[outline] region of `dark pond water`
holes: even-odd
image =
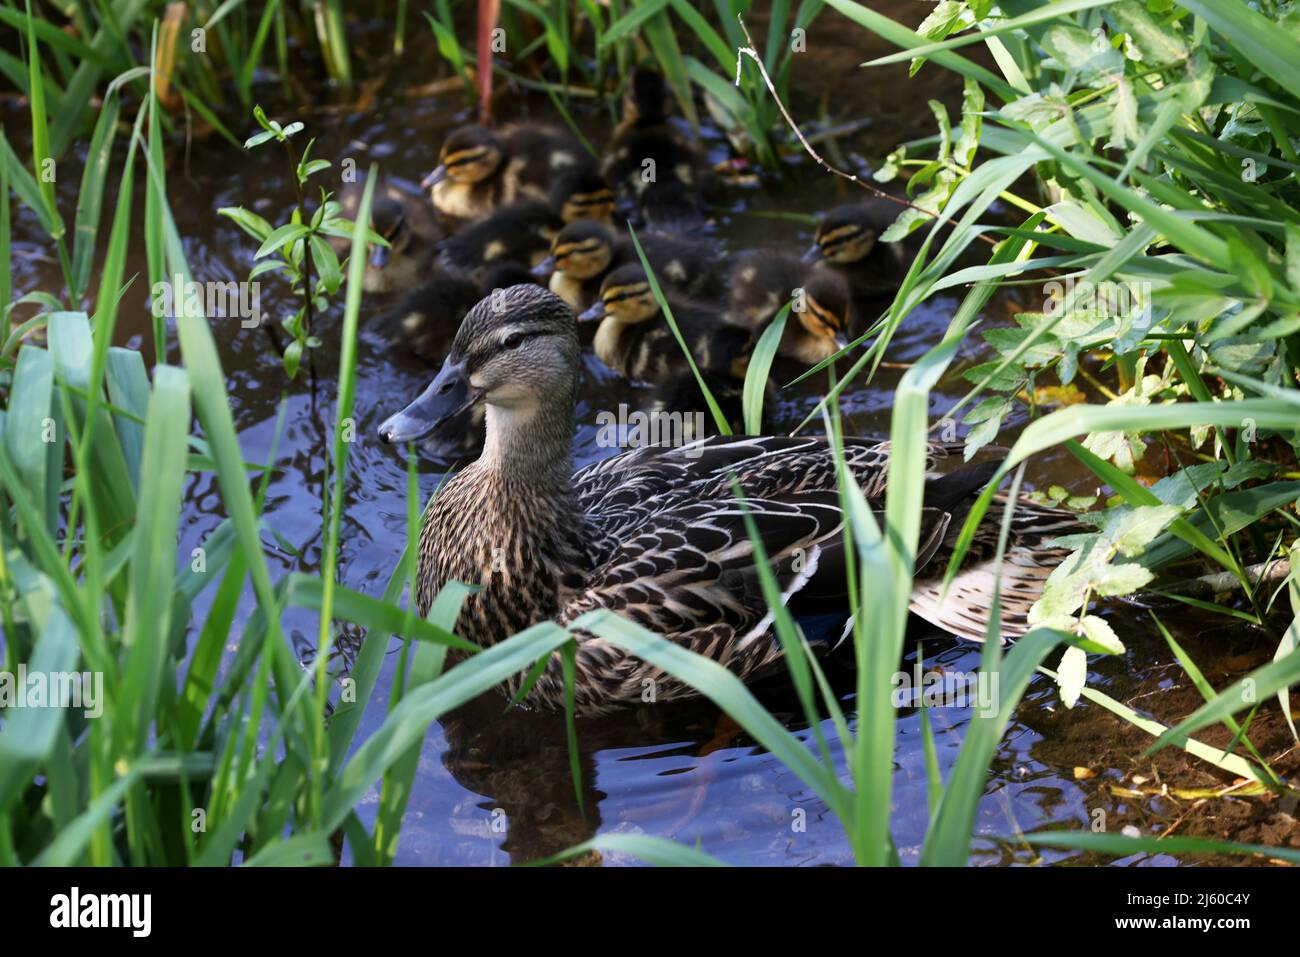
[[[580,814],[572,789],[562,721],[551,715],[503,711],[503,699],[493,693],[435,724],[426,739],[398,853],[398,863],[501,865],[537,859],[599,833],[644,833],[673,838],[740,864],[846,864],[852,858],[838,821],[798,779],[706,703],[644,709],[578,725],[586,814]],[[1146,740],[1094,706],[1084,704],[1066,717],[1050,680],[1038,676],[999,748],[980,808],[974,861],[991,864],[1050,862],[1070,855],[1032,850],[1017,835],[1051,826],[1086,827],[1095,808],[1149,829],[1178,815],[1166,798],[1130,803],[1109,790],[1149,764],[1136,758]],[[265,521],[284,541],[264,536],[274,573],[318,569],[326,437],[332,427],[340,309],[321,320],[317,387],[287,380],[262,330],[242,329],[237,320],[212,320],[247,461],[268,459],[281,401],[286,416]],[[345,585],[370,594],[380,593],[405,543],[405,460],[372,438],[380,421],[424,387],[431,369],[385,349],[364,323],[390,303],[368,298],[363,307],[357,398],[357,442],[352,445],[339,577]],[[471,118],[459,93],[413,96],[412,89],[436,76],[427,45],[419,45],[359,112],[322,90],[316,107],[272,115],[305,121],[319,156],[364,168],[377,161],[388,181],[414,193],[446,130]],[[281,156],[269,148],[244,156],[216,135],[176,142],[169,158],[169,191],[192,270],[198,280],[243,280],[254,252],[251,242],[215,212],[220,206],[246,205],[274,222],[283,221],[292,199]],[[833,37],[830,15],[809,36],[830,59],[795,71],[802,100],[835,121],[868,116],[874,121],[837,145],[848,161],[881,156],[903,137],[930,132],[926,96],[952,97],[937,73],[901,90],[896,76],[852,72],[871,51]],[[732,252],[763,245],[807,246],[812,226],[761,215],[766,212],[814,214],[857,195],[810,164],[796,159],[756,187],[735,189],[716,216],[716,241]],[[960,299],[940,296],[907,318],[875,382],[856,384],[844,398],[848,432],[887,433],[892,392],[903,369],[941,337]],[[1116,627],[1131,645],[1127,657],[1100,663],[1093,684],[1145,711],[1187,683],[1137,614],[1125,612]],[[894,835],[904,862],[915,862],[928,819],[919,712],[904,709],[899,718],[894,788]],[[595,443],[595,414],[627,400],[627,387],[603,375],[594,357],[574,442],[580,465],[611,453]],[[50,286],[57,270],[33,218],[17,213],[16,292]],[[201,543],[223,517],[216,477],[202,472],[188,482],[181,554]],[[930,633],[922,645],[909,644],[904,668],[913,668],[924,650],[923,668],[970,672],[978,667],[979,649]],[[941,768],[950,770],[972,712],[965,709],[932,710]],[[960,370],[986,357],[972,335],[949,376],[932,395],[931,414],[937,419],[965,392]],[[1081,493],[1093,490],[1068,457],[1049,455],[1033,464],[1030,484],[1062,483]],[[821,383],[781,391],[772,430],[791,429],[810,410]],[[119,323],[122,343],[149,350],[148,309],[139,283]],[[359,741],[381,723],[399,647],[395,641],[359,733]],[[776,678],[759,689],[765,703],[807,738],[786,682]],[[291,614],[285,624],[304,659],[310,657],[317,628],[308,615]],[[852,713],[852,662],[833,657],[826,667]],[[1194,649],[1229,640],[1244,655],[1257,648],[1250,633],[1204,636],[1190,629]],[[507,115],[552,117],[546,102],[519,96],[502,100]],[[286,289],[263,282],[263,311],[273,316],[287,309]],[[578,110],[590,137],[599,143],[608,129],[606,117]],[[985,312],[986,324],[1004,323],[1014,302],[998,297]],[[444,465],[421,464],[421,494],[433,491]],[[73,206],[78,172],[59,180],[65,210]],[[10,128],[23,129],[23,108],[9,102],[5,117]],[[372,790],[359,810],[370,821],[379,795]],[[233,634],[254,607],[248,596]],[[127,269],[145,272],[142,251]],[[843,75],[828,80],[828,61]],[[1007,442],[1024,422],[1010,422]]]

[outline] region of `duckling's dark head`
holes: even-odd
[[[870,207],[864,204],[849,204],[832,209],[824,218],[816,233],[816,246],[826,261],[841,265],[846,265],[858,262],[870,254],[876,243],[878,225]]]
[[[369,268],[373,270],[381,270],[388,264],[391,258],[406,251],[412,240],[412,234],[408,222],[405,208],[401,202],[388,196],[380,195],[374,199],[371,210],[371,229],[387,241],[387,247],[373,242],[370,247]]]
[[[614,193],[594,165],[584,163],[561,172],[555,179],[550,194],[551,207],[565,223],[584,221],[607,222],[614,209]]]
[[[499,142],[493,132],[485,127],[474,125],[468,125],[452,131],[443,142],[439,157],[439,166],[420,184],[425,188],[433,187],[444,180],[467,185],[482,181],[497,171],[503,159],[503,152]]]
[[[661,72],[651,66],[641,66],[636,68],[630,80],[624,96],[623,111],[624,122],[652,123],[665,119],[668,111],[668,88]]]
[[[434,380],[418,399],[379,426],[379,439],[390,444],[421,438],[473,405],[484,403],[498,409],[528,413],[544,407],[553,413],[552,418],[567,418],[567,428],[572,429],[572,412],[581,352],[572,311],[559,297],[532,283],[495,290],[472,308],[461,323],[450,352]]]
[[[850,292],[847,282],[842,276],[823,267],[812,269],[804,281],[802,303],[796,298],[796,305],[803,305],[798,312],[799,323],[813,336],[827,341],[828,354],[832,354],[847,345],[846,331],[849,327],[850,309]]]
[[[621,323],[632,324],[644,322],[659,314],[660,308],[644,271],[639,263],[628,263],[613,270],[604,280],[596,303],[579,317],[579,321],[592,321],[609,317]]]
[[[481,295],[488,296],[498,290],[503,290],[514,285],[537,285],[537,280],[531,270],[517,262],[507,261],[493,266],[484,273],[480,286]]]
[[[612,260],[614,249],[614,239],[605,227],[597,223],[588,221],[576,221],[562,228],[552,242],[551,249],[550,266],[576,279],[585,280],[598,276],[608,268]]]

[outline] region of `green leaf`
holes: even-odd
[[[1058,685],[1062,702],[1067,709],[1073,709],[1086,683],[1087,673],[1087,655],[1081,648],[1072,646],[1065,650],[1058,668]]]
[[[743,385],[742,402],[743,417],[746,434],[762,435],[762,410],[771,367],[779,349],[792,304],[786,303],[763,332],[753,350]]]
[[[256,260],[270,253],[290,246],[309,232],[306,226],[296,223],[288,223],[277,228],[262,242],[254,256]],[[286,249],[286,259],[288,257]]]
[[[273,228],[263,217],[249,210],[239,207],[224,207],[217,210],[218,214],[227,217],[233,221],[250,236],[260,242],[264,241],[271,235]]]

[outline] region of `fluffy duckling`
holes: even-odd
[[[791,314],[787,319],[778,352],[781,356],[810,365],[819,363],[849,345],[846,332],[850,328],[851,310],[849,285],[841,275],[822,265],[811,267],[797,258],[776,250],[756,250],[745,255],[736,263],[730,275],[727,320],[758,332],[772,322],[786,302],[792,302]]]
[[[601,170],[623,199],[637,209],[645,220],[663,228],[689,228],[703,221],[705,205],[703,196],[708,184],[710,170],[697,144],[671,123],[668,107],[668,89],[661,74],[655,70],[640,66],[633,74],[624,99],[624,116],[611,139]]]
[[[585,159],[572,167],[556,174],[549,196],[552,209],[563,223],[595,222],[612,228],[612,215],[615,205],[614,193],[594,163]]]
[[[693,375],[688,373],[654,384],[649,396],[642,406],[647,413],[654,415],[681,415],[682,437],[687,441],[720,434],[717,425],[699,384]],[[731,376],[701,370],[701,374],[710,393],[729,425],[733,434],[740,435],[746,432],[743,414],[743,382]],[[769,381],[765,386],[764,410],[770,411],[776,403],[776,391]]]
[[[673,376],[690,375],[689,366],[639,263],[629,263],[612,270],[603,282],[599,299],[578,317],[579,322],[601,321],[594,340],[594,351],[601,361],[626,378],[659,383]],[[721,320],[716,313],[693,302],[669,300],[673,317],[700,371],[744,380],[753,341],[750,331]]]
[[[508,261],[535,267],[548,256],[555,235],[566,223],[607,224],[614,205],[612,192],[593,168],[580,167],[557,176],[548,201],[526,200],[505,205],[439,244],[439,265],[469,274],[477,281],[492,264]]]
[[[427,273],[428,265],[432,259],[435,239],[440,236],[435,226],[410,210],[410,204],[385,192],[374,197],[371,209],[371,228],[388,242],[387,246],[371,242],[363,283],[363,291],[374,294],[385,294],[412,287]],[[334,244],[339,254],[346,254],[348,240]]]
[[[883,295],[892,295],[906,272],[910,261],[908,246],[905,242],[877,244],[877,237],[895,221],[902,208],[898,204],[882,198],[835,207],[825,215],[816,232],[814,246],[809,252],[810,258],[823,260],[847,279],[855,302],[877,299]]]
[[[452,273],[442,273],[415,288],[401,300],[399,304],[375,320],[374,327],[385,340],[391,350],[405,353],[425,362],[436,362],[445,349],[459,322],[482,297],[479,285],[467,277]]]
[[[484,219],[469,226],[440,244],[437,260],[440,269],[462,273],[480,282],[488,269],[505,262],[512,262],[534,267],[547,256],[552,240],[561,226],[549,203],[527,200],[503,206]]]
[[[420,185],[429,189],[433,206],[445,215],[462,219],[479,219],[502,205],[529,198],[547,201],[556,175],[591,162],[577,140],[562,130],[532,124],[515,124],[493,130],[477,125],[464,126],[452,131],[442,144],[438,165]]]
[[[548,287],[578,313],[589,308],[598,297],[602,282],[610,270],[622,264],[640,262],[630,239],[615,240],[615,234],[596,223],[579,222],[566,225],[552,240],[550,255],[534,271],[534,276],[550,277]],[[647,257],[664,287],[686,296],[708,299],[718,296],[722,290],[717,268],[718,254],[713,245],[666,233],[648,232],[639,236]]]

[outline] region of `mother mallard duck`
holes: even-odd
[[[573,472],[571,451],[581,352],[574,315],[561,298],[539,287],[520,285],[480,301],[467,315],[439,372],[420,398],[382,424],[379,437],[390,444],[418,438],[474,404],[486,405],[486,441],[481,456],[441,487],[421,528],[415,602],[422,616],[444,584],[453,580],[479,586],[463,605],[456,632],[485,647],[543,620],[569,623],[585,612],[606,607],[750,679],[772,668],[783,656],[762,594],[743,515],[751,514],[791,611],[845,607],[840,508],[831,448],[815,437],[715,437],[679,447],[650,446],[633,449]],[[965,569],[941,603],[938,590],[947,551],[970,504],[992,473],[991,463],[928,477],[913,610],[945,630],[976,639],[983,636],[993,576],[988,567],[1000,514],[993,508]],[[659,702],[692,695],[694,690],[594,635],[578,633],[576,699],[578,711],[589,715],[640,700],[649,680]],[[1079,530],[1071,515],[1018,503],[1003,575],[1003,634],[1018,635],[1048,573],[1066,552],[1044,546],[1054,535]],[[883,498],[889,447],[879,440],[850,439],[845,442],[847,464],[873,506]],[[526,700],[553,708],[563,703],[561,668],[555,659]],[[732,475],[743,489],[743,499],[733,494]],[[948,450],[934,446],[934,459]]]

